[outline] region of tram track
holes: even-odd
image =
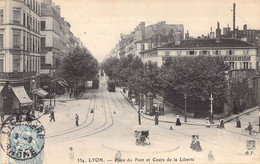
[[[108,106],[108,110],[106,110],[106,106],[105,101],[104,91],[102,89],[102,96],[100,96],[101,105],[103,110],[105,121],[103,124],[98,127],[93,129],[94,130],[88,131],[88,129],[85,131],[80,131],[80,134],[70,133],[74,136],[69,136],[65,138],[61,139],[58,139],[60,140],[54,143],[56,143],[65,142],[78,139],[84,138],[88,136],[94,135],[98,133],[100,133],[106,130],[112,126],[114,122],[112,114],[110,105],[108,101],[108,99],[106,96]],[[108,118],[107,113],[110,113],[111,121],[111,122],[106,128],[106,126],[108,123]],[[86,125],[84,128],[87,127]],[[93,123],[92,125],[94,126]],[[86,134],[81,134],[84,133]]]
[[[91,122],[85,126],[83,125],[86,123],[87,123],[88,118],[90,111],[90,109],[93,109],[93,108],[91,108],[92,100],[93,102],[93,97],[96,97],[96,93],[95,95],[92,89],[92,93],[91,98],[90,100],[88,109],[86,115],[85,119],[82,124],[79,125],[79,127],[71,128],[73,129],[68,129],[58,133],[59,134],[51,135],[47,136],[46,139],[47,139],[63,135],[70,134],[70,133],[78,131],[89,126],[94,120],[94,113],[93,113]],[[94,108],[95,108],[96,103],[96,99],[94,99]]]

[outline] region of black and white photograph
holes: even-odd
[[[116,163],[129,164],[174,164],[189,163],[252,164],[260,162],[260,0],[109,0],[0,0],[0,164],[112,164]]]

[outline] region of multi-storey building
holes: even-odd
[[[41,73],[44,74],[53,74],[57,65],[56,65],[58,60],[60,60],[60,15],[59,11],[60,12],[59,8],[52,3],[52,0],[42,0],[41,7],[41,36],[42,34],[41,43],[42,54],[41,59]]]
[[[142,58],[144,62],[150,61],[155,62],[160,66],[162,65],[166,57],[190,57],[202,55],[204,56],[219,57],[225,58],[225,60],[230,66],[230,70],[237,69],[257,69],[258,65],[257,48],[255,45],[236,39],[229,38],[229,39],[225,38],[221,38],[221,31],[218,24],[218,29],[216,29],[216,38],[212,39],[208,38],[203,38],[189,39],[181,40],[180,38],[170,43],[157,47],[146,50],[140,52]]]
[[[176,40],[170,43],[157,47],[148,49],[141,52],[140,53],[143,62],[151,61],[157,63],[159,67],[163,64],[166,59],[170,57],[175,58],[190,58],[198,56],[203,56],[221,58],[230,66],[230,70],[226,73],[229,82],[237,80],[246,86],[245,95],[241,95],[241,98],[237,100],[232,100],[235,102],[230,102],[230,110],[236,111],[240,110],[257,105],[258,95],[257,69],[258,69],[259,61],[257,53],[257,47],[253,44],[237,39],[233,38],[221,38],[221,31],[218,24],[218,28],[216,30],[216,38],[201,38],[180,40]]]
[[[119,57],[122,57],[131,54],[135,56],[139,56],[139,52],[144,50],[147,49],[159,46],[165,43],[167,43],[173,40],[177,37],[180,37],[180,39],[183,39],[184,32],[184,28],[183,25],[170,24],[166,24],[166,23],[167,22],[164,21],[145,27],[145,22],[141,22],[134,30],[134,31],[129,34],[121,34],[121,39],[118,47],[116,46],[113,51],[118,51],[119,53]]]
[[[33,99],[32,91],[38,87],[38,76],[40,72],[40,19],[41,9],[39,0],[1,0],[0,3],[0,93],[0,112],[9,113],[15,113],[19,109],[21,110],[33,104],[32,98]]]

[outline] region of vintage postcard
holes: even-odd
[[[48,0],[0,0],[0,164],[82,164],[89,163],[96,164],[107,163],[136,164],[215,163],[251,164],[260,162],[260,108],[260,0],[217,0]]]

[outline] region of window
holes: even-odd
[[[13,71],[20,71],[20,56],[18,55],[13,55]]]
[[[234,51],[232,50],[228,50],[227,53],[227,55],[233,55],[234,53]]]
[[[33,18],[32,23],[32,28],[34,32],[35,29],[35,20]]]
[[[243,69],[249,69],[249,63],[247,62],[243,62]]]
[[[189,51],[189,55],[195,55],[195,51]]]
[[[20,24],[21,15],[20,14],[20,9],[16,8],[14,8],[13,11],[13,23],[18,24]]]
[[[23,25],[26,26],[26,13],[23,13]]]
[[[23,34],[23,48],[25,51],[26,43],[26,39],[25,41],[26,36],[25,38],[25,31]]]
[[[45,37],[42,37],[41,40],[41,48],[45,48]]]
[[[243,69],[243,64],[244,63],[240,62],[240,69]]]
[[[41,58],[41,64],[45,64],[45,59],[46,61],[45,56],[41,56],[40,60]]]
[[[202,51],[202,55],[207,55],[208,53],[208,51],[204,50]]]
[[[249,50],[245,50],[243,51],[244,55],[248,55],[249,54]]]
[[[141,49],[142,51],[145,50],[145,45],[144,44],[140,45],[143,47]]]
[[[41,21],[41,30],[45,30],[46,22],[45,21]]]
[[[235,62],[234,70],[235,69],[237,69],[237,62]]]
[[[13,31],[13,48],[20,48],[21,42],[21,36],[19,35],[21,35],[20,32],[21,31]]]
[[[229,62],[230,69],[232,70],[236,67],[235,66],[234,62]]]
[[[0,49],[3,49],[3,40],[4,42],[3,38],[3,34],[0,34]]]
[[[32,24],[32,17],[30,17],[29,29],[30,28],[31,30],[33,25]]]
[[[3,58],[0,57],[0,72],[3,72]],[[2,56],[1,54],[0,56]]]
[[[35,47],[34,36],[32,36],[32,47],[33,45],[32,49],[33,53],[35,51]]]
[[[4,23],[3,22],[4,15],[3,14],[3,9],[1,9],[0,12],[0,24]]]
[[[27,17],[27,27],[30,28],[30,21],[29,23],[30,19],[28,14]]]

